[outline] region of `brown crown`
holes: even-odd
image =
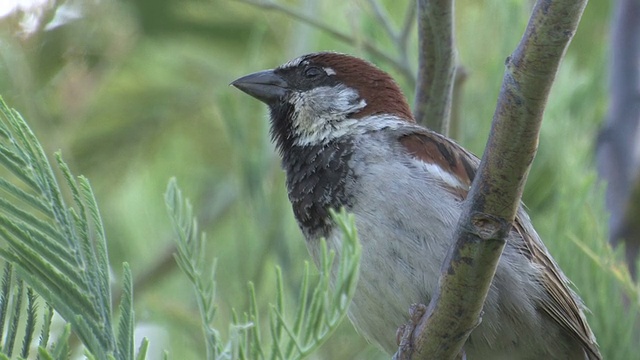
[[[409,106],[400,88],[391,76],[374,65],[362,59],[343,54],[327,52],[308,55],[305,59],[315,65],[333,69],[336,73],[336,79],[346,85],[357,90],[361,97],[366,100],[367,106],[351,117],[360,118],[371,115],[382,114],[389,114],[396,115],[411,122],[415,122]]]

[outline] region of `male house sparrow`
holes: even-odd
[[[327,209],[344,207],[354,215],[362,247],[360,278],[348,315],[356,328],[369,340],[390,354],[397,350],[395,330],[407,320],[409,304],[429,302],[438,280],[442,263],[453,240],[453,232],[479,162],[477,158],[449,139],[416,124],[406,100],[398,86],[389,75],[362,59],[336,53],[322,52],[302,56],[274,69],[251,74],[234,81],[231,85],[269,105],[271,117],[271,135],[282,157],[290,202],[312,257],[317,261],[319,256],[319,238],[326,237],[329,247],[340,248],[341,232],[332,221]],[[534,229],[527,214],[521,207],[508,238],[485,303],[482,322],[471,334],[464,348],[467,359],[601,359],[594,337],[584,317],[582,301],[568,286],[568,280],[551,257]]]

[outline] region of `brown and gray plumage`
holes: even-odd
[[[314,53],[297,58],[275,69],[252,74],[234,81],[232,85],[269,105],[273,140],[282,156],[287,186],[295,217],[306,238],[309,251],[317,262],[319,254],[319,238],[326,237],[330,247],[340,248],[341,232],[330,219],[328,209],[344,207],[354,214],[363,250],[359,283],[349,314],[350,319],[362,335],[388,353],[393,354],[397,347],[395,334],[397,327],[406,321],[410,303],[428,303],[437,283],[442,263],[453,239],[452,235],[479,162],[477,158],[449,139],[416,124],[403,94],[390,76],[364,60],[338,53]],[[521,207],[518,212],[485,303],[482,323],[473,331],[464,347],[468,359],[601,359],[595,339],[584,317],[582,300],[569,288],[569,282],[550,255],[534,229],[528,216]]]

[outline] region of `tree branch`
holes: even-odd
[[[451,108],[451,102],[456,62],[454,43],[453,16],[453,0],[418,0],[418,28],[419,50],[418,79],[415,91],[414,114],[417,122],[435,131],[447,135]]]
[[[378,0],[369,0],[368,2],[372,9],[376,18],[392,41],[396,42],[399,37],[397,30],[395,30],[394,26],[381,5]]]
[[[623,215],[622,223],[612,237],[616,242],[621,241],[625,243],[625,256],[628,268],[631,275],[634,280],[638,280],[638,266],[637,268],[638,255],[640,252],[640,223],[637,218],[640,218],[640,176],[637,176],[634,181],[627,197]]]
[[[626,244],[625,250],[631,274],[636,277],[635,263],[640,245],[640,233],[633,233],[638,221],[628,214],[629,208],[634,208],[633,183],[639,174],[637,170],[640,163],[640,157],[635,149],[638,138],[638,129],[640,125],[640,98],[639,85],[640,67],[637,62],[640,52],[640,2],[636,0],[617,0],[611,24],[611,56],[609,70],[610,75],[609,94],[609,108],[603,127],[598,135],[596,157],[599,177],[607,182],[606,197],[607,208],[611,215],[609,221],[609,240],[614,246],[621,241]]]
[[[402,29],[399,35],[399,39],[406,49],[406,44],[408,43],[408,39],[416,17],[416,7],[410,4],[407,9],[403,23]]]
[[[411,68],[408,49],[409,45],[409,37],[413,28],[414,23],[416,18],[416,6],[410,2],[408,6],[406,11],[405,16],[402,27],[395,42],[397,46],[400,56],[399,60],[406,68]],[[416,87],[416,82],[414,77],[414,81],[411,85],[412,87]]]
[[[462,122],[461,115],[462,99],[462,88],[469,75],[467,69],[463,66],[459,65],[456,69],[453,88],[450,120],[449,129],[449,137],[459,142],[462,137]]]
[[[506,62],[506,69],[489,139],[478,171],[467,199],[454,236],[457,242],[450,250],[443,266],[439,284],[434,296],[412,335],[413,353],[407,357],[411,350],[400,348],[396,358],[429,359],[453,359],[460,356],[462,347],[473,329],[477,326],[487,293],[508,234],[517,211],[527,174],[536,151],[541,121],[549,91],[564,53],[575,31],[587,0],[539,0],[534,7],[529,23],[520,44]]]

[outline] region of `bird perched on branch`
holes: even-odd
[[[410,303],[428,303],[436,287],[443,261],[453,241],[453,233],[479,162],[477,158],[451,140],[416,124],[406,100],[397,84],[388,74],[362,59],[338,53],[322,52],[302,56],[274,69],[254,73],[235,80],[231,85],[267,104],[270,108],[272,137],[281,155],[290,202],[312,257],[317,261],[320,255],[320,238],[325,237],[330,247],[340,248],[341,231],[332,221],[328,209],[344,207],[354,214],[362,249],[359,283],[349,311],[349,318],[362,335],[390,354],[397,350],[395,330],[407,320]],[[568,287],[568,281],[548,252],[534,229],[528,216],[521,207],[514,222],[485,302],[482,322],[471,334],[464,347],[467,359],[601,359],[595,339],[584,317],[582,300]]]

